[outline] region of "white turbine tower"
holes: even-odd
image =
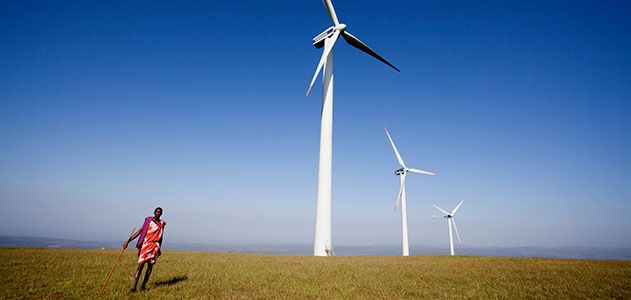
[[[333,46],[340,35],[351,45],[379,60],[398,71],[398,69],[346,30],[347,25],[340,23],[330,0],[323,0],[324,5],[334,24],[313,39],[313,45],[317,48],[325,48],[306,94],[308,95],[321,69],[324,68],[323,75],[322,103],[320,141],[318,185],[317,197],[314,251],[314,256],[327,256],[332,254],[331,237],[331,200],[332,178],[332,123],[333,101]]]
[[[406,177],[408,172],[436,176],[436,174],[430,172],[417,169],[413,168],[408,168],[405,164],[396,147],[386,128],[385,130],[388,138],[391,144],[397,159],[399,163],[402,168],[395,171],[395,175],[399,176],[400,182],[400,187],[396,203],[395,204],[395,211],[398,206],[399,202],[401,202],[401,215],[402,237],[402,256],[409,256],[409,246],[408,239],[407,220],[406,197],[406,190],[405,185]]]
[[[445,214],[442,216],[448,220],[449,233],[450,245],[450,253],[453,257],[454,253],[454,248],[452,230],[452,224],[453,224],[459,244],[461,244],[461,242],[458,231],[455,221],[454,216],[456,212],[462,204],[464,202],[462,201],[453,209],[454,210],[450,213],[439,207],[435,204],[432,205],[440,211]],[[435,217],[437,216],[432,216]]]

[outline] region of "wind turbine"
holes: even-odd
[[[331,237],[331,200],[332,178],[332,123],[333,101],[333,47],[340,34],[347,43],[370,55],[398,71],[398,69],[346,30],[347,25],[339,22],[336,13],[330,0],[323,0],[324,5],[334,24],[313,39],[313,45],[317,48],[325,48],[306,94],[308,96],[315,81],[322,68],[324,68],[323,75],[322,100],[319,163],[315,234],[314,245],[314,256],[326,256],[332,254]]]
[[[400,182],[400,187],[396,203],[395,204],[395,211],[398,206],[399,202],[401,202],[401,215],[402,237],[402,256],[409,256],[409,246],[408,239],[407,220],[406,197],[406,190],[405,185],[406,177],[408,172],[435,176],[437,174],[413,168],[408,168],[405,164],[394,143],[386,128],[385,130],[388,138],[391,144],[397,159],[399,163],[402,168],[395,171],[395,175],[399,176]]]
[[[440,210],[444,215],[443,217],[447,219],[448,221],[449,232],[450,246],[450,253],[453,257],[454,253],[454,248],[452,232],[452,224],[453,224],[459,244],[461,244],[461,242],[458,231],[455,221],[454,216],[456,212],[462,204],[465,201],[461,201],[453,210],[451,213],[448,212],[434,204],[433,205],[436,209]],[[434,216],[432,217],[436,217],[438,216]]]

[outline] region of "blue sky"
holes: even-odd
[[[0,10],[0,234],[45,236],[84,239],[122,240],[157,205],[164,207],[169,240],[209,243],[288,243],[309,244],[313,242],[321,95],[320,79],[309,97],[303,96],[322,52],[311,46],[311,39],[332,24],[320,0],[302,1],[125,2],[121,1],[3,1]],[[631,246],[631,35],[631,5],[624,1],[529,2],[525,3],[450,1],[333,1],[338,15],[350,31],[402,70],[398,73],[340,40],[335,49],[333,217],[333,245],[400,244],[400,212],[392,210],[398,188],[397,163],[382,128],[387,125],[407,164],[439,173],[439,177],[409,176],[408,205],[410,244],[444,245],[447,241],[447,222],[431,219],[433,202],[448,209],[465,200],[457,220],[464,244],[479,246]]]

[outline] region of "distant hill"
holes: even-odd
[[[631,248],[615,247],[583,247],[579,246],[567,247],[477,247],[463,246],[456,249],[456,254],[460,255],[475,256],[531,257],[552,258],[590,259],[631,260]],[[242,253],[296,255],[312,255],[312,245],[250,244],[209,244],[197,243],[165,242],[164,249],[169,250],[204,252]],[[122,246],[120,242],[106,241],[91,241],[37,237],[24,237],[0,236],[0,247],[68,248],[91,249],[118,249]],[[402,252],[399,245],[373,245],[371,246],[337,246],[334,253],[339,256],[398,256]],[[449,248],[423,245],[413,245],[410,250],[412,255],[447,255]]]

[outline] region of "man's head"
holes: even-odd
[[[155,219],[158,219],[159,220],[163,212],[163,209],[160,207],[156,207],[154,211],[154,215]]]

